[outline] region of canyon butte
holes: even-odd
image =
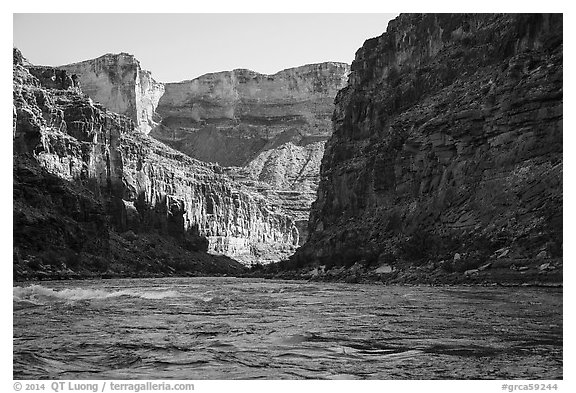
[[[59,67],[32,66],[14,49],[14,278],[124,275],[245,274],[244,264],[277,262],[251,269],[251,274],[269,277],[400,283],[562,282],[562,15],[474,14],[404,14],[389,23],[386,33],[366,41],[352,64],[325,63],[302,66],[265,76],[245,69],[215,73],[179,83],[159,83],[130,55],[123,53]]]

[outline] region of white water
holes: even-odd
[[[36,284],[24,287],[17,286],[13,288],[13,300],[16,302],[32,302],[39,305],[46,304],[55,299],[59,299],[67,301],[90,300],[105,299],[123,296],[143,298],[144,299],[163,299],[169,297],[178,297],[179,295],[176,291],[170,290],[134,290],[130,289],[115,291],[105,291],[107,290],[77,288],[56,290]]]

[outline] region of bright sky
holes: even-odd
[[[136,56],[143,68],[151,71],[154,78],[162,82],[180,81],[197,77],[205,73],[244,68],[267,74],[272,74],[283,69],[313,63],[335,61],[351,63],[357,50],[366,39],[381,35],[386,29],[387,23],[398,14],[162,14],[21,14],[14,14],[13,43],[32,64],[56,66],[95,58],[107,53],[127,52]]]

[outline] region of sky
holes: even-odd
[[[243,68],[270,75],[284,69],[314,63],[333,61],[351,63],[357,50],[366,39],[381,35],[386,29],[387,23],[398,14],[279,14],[88,14],[41,14],[15,13],[13,17],[13,45],[19,48],[27,59],[34,64],[57,66],[95,58],[107,53],[126,52],[132,54],[140,61],[142,68],[151,71],[155,80],[162,82],[173,82],[191,79],[207,73]]]

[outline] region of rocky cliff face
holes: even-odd
[[[333,110],[333,101],[337,91],[346,85],[350,66],[342,63],[320,63],[284,70],[272,75],[264,75],[248,70],[236,70],[205,75],[190,81],[165,84],[165,93],[160,100],[157,111],[163,121],[150,133],[153,137],[192,157],[208,162],[215,162],[227,167],[227,172],[236,180],[260,192],[290,213],[297,221],[301,232],[306,232],[309,209],[316,193],[320,163],[326,141],[331,133],[331,117]]]
[[[215,269],[222,265],[197,255],[207,250],[250,260],[258,259],[263,243],[280,250],[291,250],[298,241],[298,232],[292,219],[269,206],[262,197],[234,184],[217,165],[199,162],[171,149],[136,130],[134,122],[128,118],[109,111],[82,94],[67,71],[42,67],[25,66],[15,55],[14,72],[14,118],[15,250],[16,262],[24,271],[32,259],[61,251],[72,250],[105,260],[130,259],[127,242],[140,241],[138,236],[156,236],[155,241],[165,245],[163,260],[172,260],[182,268],[193,268],[180,260],[201,260],[196,268],[204,268],[211,263]],[[77,239],[91,237],[95,245]],[[165,244],[166,237],[176,245]],[[162,265],[162,260],[156,257],[155,263]],[[219,261],[230,267],[230,261]],[[117,233],[133,233],[122,237]],[[189,252],[197,252],[193,258]]]
[[[163,84],[155,82],[147,71],[142,71],[137,60],[129,54],[108,55],[96,59],[60,67],[77,76],[83,91],[96,101],[116,112],[126,115],[136,122],[141,131],[170,146],[196,159],[221,164],[233,179],[263,196],[295,218],[302,242],[307,237],[307,226],[310,207],[316,195],[320,163],[326,141],[331,133],[331,119],[334,98],[338,90],[345,86],[350,67],[342,63],[320,63],[284,70],[272,75],[264,75],[248,70],[237,70],[204,75],[191,81]]]
[[[158,119],[155,113],[158,102],[164,91],[164,85],[155,81],[152,77],[150,72],[141,69],[139,62],[131,54],[121,53],[119,54],[107,54],[96,59],[81,62],[62,66],[58,68],[78,77],[83,92],[113,112],[125,115],[134,121],[140,131],[147,134],[155,126]]]
[[[337,95],[334,117],[334,134],[326,145],[317,200],[312,207],[309,241],[293,257],[296,266],[310,265],[384,267],[383,273],[423,269],[420,276],[458,271],[473,276],[497,262],[521,274],[528,272],[542,273],[527,262],[537,260],[541,270],[560,268],[562,252],[562,15],[460,15],[441,14],[437,15],[402,15],[390,23],[385,34],[367,41],[357,52],[348,86]]]
[[[259,261],[261,256],[259,251],[263,244],[290,252],[298,244],[299,235],[293,219],[272,206],[260,195],[239,186],[222,173],[220,166],[200,162],[140,134],[122,134],[120,149],[123,161],[123,190],[122,201],[124,209],[125,224],[130,228],[151,227],[160,227],[173,236],[184,237],[191,233],[195,238],[199,235],[207,238],[207,250],[213,253],[224,254],[246,262]]]
[[[294,142],[295,130],[302,136],[330,136],[330,119],[333,109],[333,100],[338,90],[346,85],[349,66],[341,63],[321,63],[285,70],[273,75],[264,75],[245,69],[208,74],[190,81],[165,84],[165,95],[160,100],[157,111],[162,118],[161,126],[153,133],[157,139],[164,140],[189,155],[204,161],[217,162],[224,166],[245,166],[274,138],[287,132],[284,143],[290,139]]]

